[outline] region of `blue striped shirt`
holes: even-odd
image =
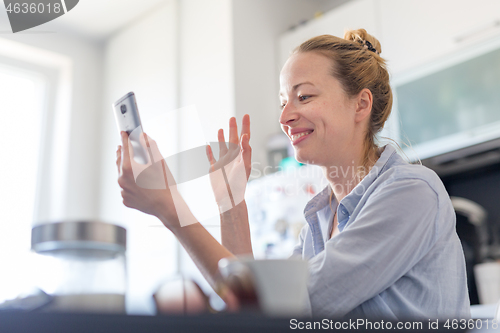
[[[300,255],[309,261],[310,270],[309,293],[313,316],[333,317],[380,318],[395,320],[409,318],[470,318],[470,307],[467,288],[464,254],[455,229],[455,214],[449,197],[441,181],[435,173],[426,167],[408,164],[398,155],[393,147],[388,144],[383,151],[378,161],[365,178],[345,197],[338,203],[333,199],[332,205],[337,214],[339,234],[330,239],[333,215],[330,205],[330,186],[326,188],[309,202],[304,211],[307,223],[301,232],[298,245],[294,248],[294,255]]]

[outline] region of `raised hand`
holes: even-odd
[[[163,220],[169,221],[175,225],[178,223],[178,217],[174,203],[173,188],[175,193],[175,182],[157,146],[156,142],[145,134],[141,135],[141,143],[149,153],[150,157],[150,162],[146,165],[137,163],[133,158],[133,151],[129,144],[129,139],[126,132],[121,132],[123,147],[119,146],[117,152],[117,158],[116,162],[119,174],[118,183],[122,189],[121,193],[124,205],[128,207],[136,209],[148,214],[153,215]]]
[[[244,195],[247,183],[251,170],[251,148],[249,144],[250,134],[250,120],[249,115],[245,115],[242,120],[242,125],[241,136],[238,136],[238,130],[236,120],[233,116],[229,122],[230,131],[228,145],[226,145],[224,134],[221,128],[218,133],[219,149],[219,160],[215,159],[211,147],[207,145],[207,156],[210,162],[211,168],[210,178],[213,191],[221,213],[233,208],[244,200]]]

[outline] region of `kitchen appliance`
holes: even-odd
[[[54,298],[51,304],[43,309],[50,311],[125,313],[126,273],[125,253],[126,249],[126,230],[122,227],[97,221],[66,221],[56,223],[38,224],[32,228],[31,248],[36,254],[35,264],[37,269],[36,286]]]

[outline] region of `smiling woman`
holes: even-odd
[[[380,43],[364,29],[346,32],[344,39],[327,35],[315,37],[300,45],[284,65],[280,79],[282,112],[280,118],[281,127],[291,140],[298,161],[321,166],[329,185],[308,203],[304,211],[307,224],[302,230],[293,254],[309,261],[310,277],[308,289],[313,316],[368,318],[398,320],[410,318],[470,318],[463,251],[455,229],[455,214],[449,197],[442,183],[435,173],[420,165],[410,165],[401,158],[392,146],[377,147],[374,137],[382,128],[390,113],[392,102],[392,95],[384,60],[380,56]],[[221,212],[222,246],[198,222],[182,227],[180,215],[195,219],[183,204],[172,181],[169,189],[153,193],[137,187],[130,170],[132,161],[128,155],[128,139],[123,135],[124,148],[118,151],[119,180],[125,205],[156,216],[174,233],[214,288],[218,290],[222,281],[216,265],[221,258],[251,253],[247,209],[244,201],[228,210],[223,206],[234,197],[242,197],[251,168],[250,121],[247,115],[242,120],[242,131],[239,137],[235,118],[230,119],[229,142],[239,149],[227,148],[223,133],[219,131],[220,161],[226,159],[230,150],[237,156],[218,182],[213,176],[213,191],[222,188],[232,191],[222,191],[215,197]],[[218,164],[210,150],[206,151],[212,167]]]
[[[319,165],[331,185],[311,200],[304,210],[307,224],[293,253],[309,260],[311,277],[309,291],[313,314],[399,319],[406,317],[432,318],[437,317],[470,317],[462,248],[456,234],[454,212],[449,198],[439,178],[431,171],[419,165],[410,165],[403,161],[391,146],[379,147],[375,144],[375,136],[383,127],[391,112],[392,94],[385,62],[380,56],[381,48],[377,39],[362,29],[346,32],[344,39],[326,35],[315,37],[299,46],[285,64],[281,73],[281,126],[292,142],[297,160],[301,162]]]

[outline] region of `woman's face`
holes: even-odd
[[[299,162],[324,166],[331,166],[346,162],[354,145],[359,144],[355,131],[355,118],[356,100],[348,98],[340,82],[331,75],[332,61],[325,56],[312,52],[294,54],[288,60],[281,71],[280,80],[280,96],[282,111],[280,118],[281,128],[290,139],[295,151],[295,157]]]

